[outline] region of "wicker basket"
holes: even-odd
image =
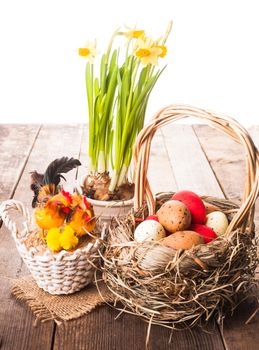
[[[253,220],[255,203],[259,189],[258,181],[259,169],[258,152],[246,130],[231,118],[188,106],[170,106],[160,111],[140,133],[135,144],[134,154],[136,175],[135,184],[134,210],[127,220],[122,222],[115,228],[110,228],[104,259],[103,277],[108,287],[121,302],[126,306],[125,310],[140,316],[151,323],[173,328],[180,328],[193,325],[203,318],[207,320],[213,315],[217,314],[218,320],[222,319],[226,305],[236,307],[240,295],[249,295],[257,282],[255,278],[255,270],[258,263]],[[227,200],[208,197],[204,197],[206,201],[219,207],[227,214],[230,222],[226,234],[218,238],[209,244],[202,244],[185,251],[175,251],[156,242],[137,243],[133,239],[133,235],[137,222],[136,218],[144,218],[155,213],[157,208],[173,194],[163,193],[154,199],[147,177],[148,166],[151,142],[155,133],[160,127],[189,116],[197,118],[227,135],[244,146],[247,162],[247,175],[241,207]]]
[[[27,266],[39,287],[52,294],[70,294],[80,290],[92,281],[95,267],[99,260],[99,251],[104,234],[104,230],[100,236],[93,243],[85,242],[78,248],[71,252],[63,250],[58,253],[54,253],[45,248],[43,253],[39,253],[39,251],[33,247],[28,249],[24,243],[29,233],[33,231],[32,220],[28,211],[21,202],[14,200],[7,200],[0,205],[0,216],[6,226],[11,232],[16,244],[18,250],[23,260]],[[25,220],[23,229],[19,230],[9,215],[11,210],[17,211],[22,215]]]

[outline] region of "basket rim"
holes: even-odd
[[[63,249],[58,252],[54,252],[50,250],[47,245],[43,253],[39,252],[35,247],[28,248],[23,241],[23,237],[27,237],[22,235],[26,230],[26,235],[34,230],[27,230],[27,228],[23,228],[25,229],[21,233],[21,239],[15,235],[15,240],[20,249],[22,249],[24,253],[35,258],[40,261],[40,260],[44,261],[48,258],[52,258],[53,260],[58,261],[62,260],[69,257],[69,260],[74,260],[83,253],[91,252],[92,249],[97,250],[100,246],[105,237],[105,231],[103,230],[101,231],[100,236],[96,237],[95,242],[87,242],[83,246],[79,247],[72,251],[68,251]]]
[[[25,243],[21,239],[17,238],[15,238],[15,240],[20,249],[29,256],[34,257],[35,259],[44,261],[48,258],[52,258],[54,260],[59,261],[68,258],[72,260],[76,259],[79,256],[83,253],[91,252],[92,248],[93,249],[97,250],[101,244],[102,241],[104,237],[97,237],[95,241],[93,242],[88,242],[84,245],[80,247],[79,247],[72,251],[68,251],[63,249],[62,250],[58,252],[54,252],[50,250],[46,245],[46,247],[43,253],[39,252],[35,247],[32,247],[28,248]]]

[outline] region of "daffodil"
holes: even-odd
[[[78,49],[78,51],[79,55],[87,59],[92,63],[93,63],[94,59],[99,52],[96,48],[96,42],[94,41],[93,43],[87,42],[84,47]]]
[[[137,39],[144,36],[145,35],[145,31],[144,30],[140,30],[135,28],[131,28],[127,26],[126,27],[127,31],[121,33],[124,35],[124,36],[130,40],[133,39]]]
[[[149,38],[144,38],[146,39],[139,39],[135,48],[135,56],[139,58],[142,64],[145,66],[149,64],[153,65],[157,65],[158,58],[162,53],[163,55],[163,49],[157,46],[154,46],[154,42]]]
[[[160,45],[156,46],[156,47],[162,50],[160,54],[159,53],[159,57],[164,58],[162,57],[166,56],[167,52],[167,47],[164,45]]]
[[[75,235],[75,233],[73,229],[69,226],[67,224],[64,229],[60,236],[60,243],[63,249],[68,250],[75,248],[77,245],[79,240],[78,239]]]
[[[61,250],[62,248],[61,244],[60,243],[60,232],[59,228],[52,228],[50,229],[49,229],[46,237],[46,241],[48,246],[52,251],[57,252]]]

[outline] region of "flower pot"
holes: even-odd
[[[109,224],[114,217],[120,219],[124,216],[127,215],[132,208],[133,206],[133,199],[128,200],[124,201],[123,200],[109,201],[104,201],[96,200],[89,198],[86,199],[93,205],[95,216],[100,219],[98,220],[102,223],[107,223]]]
[[[122,219],[125,215],[126,216],[133,207],[134,200],[133,198],[128,200],[115,200],[107,201],[97,200],[87,197],[88,202],[92,204],[96,218],[98,218],[99,223],[105,223],[110,224],[112,218]],[[79,183],[80,188],[83,190],[84,186],[83,183],[84,185],[85,176],[82,176],[82,177]]]

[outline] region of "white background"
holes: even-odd
[[[258,98],[259,70],[259,23],[257,6],[259,2],[255,0],[166,0],[152,1],[130,0],[126,1],[108,0],[101,1],[61,0],[0,0],[0,121],[4,123],[10,122],[33,123],[53,122],[58,123],[87,122],[87,111],[84,80],[85,61],[77,55],[77,48],[83,45],[87,39],[97,38],[100,48],[105,46],[112,31],[122,24],[136,25],[157,36],[163,32],[169,20],[173,18],[174,26],[168,44],[169,54],[167,58],[168,66],[152,94],[147,114],[148,118],[159,109],[165,105],[173,103],[185,103],[226,113],[237,119],[245,125],[258,124],[259,108]]]

